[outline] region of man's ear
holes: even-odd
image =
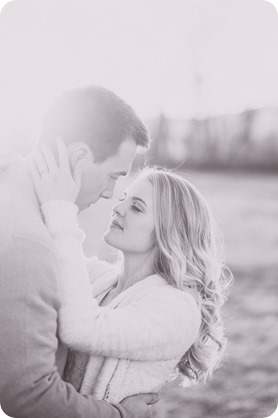
[[[94,162],[94,157],[92,152],[88,145],[84,143],[73,143],[75,144],[71,144],[68,148],[69,158],[72,169],[73,168],[79,163],[86,162]]]

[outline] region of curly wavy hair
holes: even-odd
[[[232,279],[232,275],[222,262],[222,240],[204,197],[196,188],[181,176],[169,171],[152,168],[145,168],[139,176],[146,176],[153,186],[155,232],[157,241],[154,265],[156,273],[165,278],[169,284],[174,286],[181,290],[189,292],[194,296],[201,310],[201,327],[196,341],[182,357],[172,378],[185,385],[190,381],[200,381],[205,382],[220,365],[226,346],[226,340],[222,320],[221,307],[225,301]]]

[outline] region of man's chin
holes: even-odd
[[[91,205],[92,204],[88,204],[76,202],[76,204],[78,208],[78,213],[79,213],[88,209]]]
[[[93,203],[94,202],[81,202],[77,200],[75,203],[78,207],[79,208],[79,212],[81,212],[88,209]]]

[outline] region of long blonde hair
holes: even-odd
[[[225,267],[222,263],[222,241],[204,198],[198,190],[181,176],[165,170],[146,168],[139,174],[146,176],[153,186],[155,231],[156,237],[155,271],[167,280],[169,284],[174,286],[181,290],[190,292],[196,299],[201,311],[201,327],[196,341],[180,360],[175,375],[184,384],[190,379],[197,381],[205,381],[219,365],[223,356],[226,345],[220,308],[224,303],[231,279],[226,273]]]

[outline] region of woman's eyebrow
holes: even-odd
[[[147,208],[147,205],[145,201],[138,197],[134,196],[133,195],[132,199],[135,200],[142,202]]]

